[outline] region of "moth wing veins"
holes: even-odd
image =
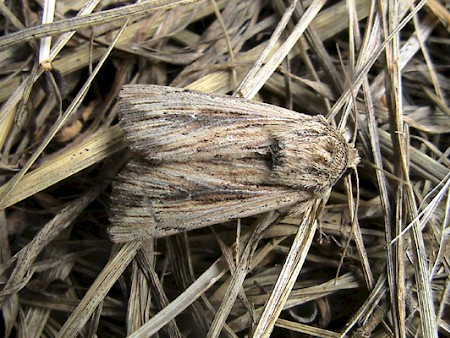
[[[344,137],[321,116],[310,116],[275,106],[244,99],[206,94],[178,88],[149,85],[126,85],[120,93],[120,122],[127,142],[136,156],[119,174],[119,180],[113,183],[109,234],[114,241],[119,242],[164,236],[262,213],[271,210],[294,210],[298,213],[335,184],[348,167],[355,167],[359,159],[356,149],[345,141]]]
[[[268,174],[268,169],[254,162],[252,174],[244,177],[230,169],[230,165],[225,163],[208,164],[199,162],[162,164],[150,167],[145,160],[131,160],[121,171],[118,180],[114,182],[111,197],[109,234],[113,241],[120,242],[172,235],[180,232],[225,222],[233,219],[251,216],[271,210],[286,210],[310,200],[314,196],[311,192],[285,187],[257,184],[264,180]],[[238,172],[250,165],[244,161],[235,163]]]
[[[208,161],[223,158],[246,158],[256,153],[264,154],[269,152],[269,148],[272,144],[271,129],[283,126],[293,121],[302,124],[304,120],[316,120],[316,118],[285,109],[254,101],[223,96],[210,95],[175,88],[159,86],[150,86],[128,85],[120,93],[120,123],[125,134],[125,138],[132,150],[140,156],[156,162],[173,162]]]

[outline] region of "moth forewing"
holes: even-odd
[[[319,120],[319,118],[296,113],[289,110],[265,104],[237,98],[225,97],[193,92],[180,89],[176,90],[170,87],[148,86],[156,89],[152,94],[152,89],[144,90],[138,86],[124,86],[121,102],[120,120],[131,148],[148,159],[166,161],[173,161],[182,162],[194,160],[213,160],[223,156],[229,160],[230,156],[234,158],[245,158],[256,153],[266,154],[270,151],[269,147],[273,142],[270,130],[294,122],[301,124]],[[134,90],[136,95],[131,95]]]
[[[347,167],[356,165],[357,157],[356,150],[346,142],[341,134],[327,123],[323,116],[309,116],[278,107],[243,99],[199,93],[176,88],[148,85],[130,85],[124,87],[120,95],[120,121],[131,150],[135,152],[136,158],[123,168],[117,181],[113,183],[110,233],[113,240],[118,242],[170,235],[182,231],[224,222],[236,218],[245,217],[272,210],[285,211],[294,207],[301,211],[307,203],[317,198],[337,181]]]
[[[113,186],[111,206],[111,221],[113,225],[109,230],[111,237],[114,241],[124,241],[137,240],[148,237],[161,237],[192,229],[224,222],[232,219],[246,217],[272,210],[280,210],[285,211],[301,202],[311,201],[313,195],[311,192],[279,186],[261,185],[257,183],[263,180],[263,176],[267,176],[266,169],[261,170],[255,169],[258,165],[257,161],[251,161],[256,165],[250,170],[233,172],[228,164],[216,165],[208,165],[204,163],[171,163],[153,166],[149,171],[149,163],[144,160],[133,160],[119,173],[119,180]],[[215,178],[216,172],[220,176]]]

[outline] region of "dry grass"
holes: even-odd
[[[2,35],[0,39],[0,112],[1,180],[0,195],[1,307],[6,334],[21,337],[57,336],[144,337],[154,334],[175,337],[227,336],[280,337],[427,337],[450,336],[448,304],[450,288],[449,233],[449,154],[450,110],[447,102],[450,90],[448,76],[450,15],[446,1],[340,1],[333,4],[320,0],[301,2],[290,8],[290,3],[279,0],[144,1],[128,5],[122,1],[57,1],[54,20],[51,14],[52,2],[45,2],[45,21],[37,1],[1,1],[0,6]],[[151,83],[224,94],[238,90],[243,96],[313,114],[324,114],[357,144],[362,160],[357,170],[340,181],[322,204],[301,219],[287,218],[257,237],[249,231],[271,220],[271,214],[239,222],[242,235],[236,233],[236,221],[159,240],[116,245],[107,236],[109,184],[123,164],[126,151],[117,122],[116,96],[124,83]]]

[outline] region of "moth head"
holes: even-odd
[[[360,160],[360,158],[357,149],[351,144],[347,144],[348,147],[347,152],[347,169],[355,169],[358,164],[359,164]]]
[[[355,170],[360,161],[360,158],[357,150],[352,143],[344,143],[345,148],[346,152],[345,153],[344,160],[341,164],[341,166],[337,166],[340,170],[340,174],[336,174],[334,181],[329,182],[331,183],[329,187],[325,187],[325,188],[329,188],[333,186],[341,177],[346,176],[353,170]]]
[[[359,157],[354,145],[348,144],[340,132],[328,124],[324,118],[318,117],[314,119],[304,121],[300,124],[288,124],[273,131],[275,142],[271,152],[273,161],[271,179],[273,183],[312,191],[316,193],[321,193],[332,187],[348,169],[356,167],[359,161]]]

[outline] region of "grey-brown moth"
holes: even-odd
[[[109,231],[112,240],[119,242],[164,236],[274,210],[285,212],[292,210],[300,211],[334,185],[347,168],[356,166],[358,159],[357,150],[346,141],[339,131],[329,125],[323,116],[310,116],[271,105],[234,97],[213,95],[176,88],[152,85],[125,85],[120,94],[120,122],[129,146],[136,156],[122,169],[112,188],[110,226]]]

